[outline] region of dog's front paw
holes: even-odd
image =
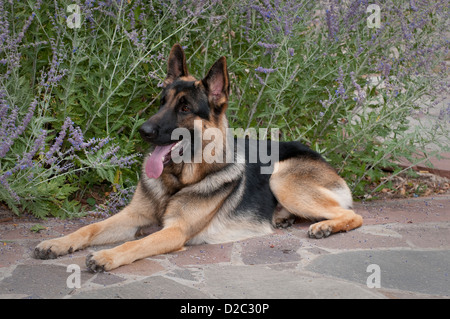
[[[73,248],[65,242],[63,238],[57,238],[59,239],[46,240],[37,245],[35,249],[33,254],[34,258],[39,259],[54,259],[60,256],[73,252]]]
[[[115,265],[113,255],[107,250],[104,250],[96,252],[89,254],[86,258],[86,265],[89,271],[94,272],[102,272],[111,270],[118,267],[118,265]]]

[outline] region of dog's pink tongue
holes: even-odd
[[[171,148],[173,144],[165,146],[156,146],[153,152],[147,160],[147,161],[145,165],[145,169],[146,175],[150,178],[157,178],[161,175],[164,168],[163,159],[171,150]]]

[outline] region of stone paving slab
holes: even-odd
[[[107,289],[89,291],[85,293],[78,294],[73,297],[76,299],[137,299],[143,298],[154,299],[208,299],[212,297],[202,292],[197,289],[188,287],[173,280],[160,276],[154,276],[131,282],[118,286],[113,286]]]
[[[269,267],[260,265],[254,266],[238,266],[232,267],[226,266],[212,266],[205,269],[205,290],[216,298],[273,299],[288,299],[337,298],[341,297],[359,299],[376,299],[385,298],[385,296],[374,291],[352,283],[318,275],[311,275],[295,269],[273,269]]]
[[[106,273],[92,274],[85,269],[85,257],[92,251],[108,248],[115,245],[93,247],[53,260],[36,260],[31,257],[35,245],[44,239],[65,235],[97,219],[89,218],[67,221],[52,219],[44,221],[31,218],[17,218],[0,224],[0,298],[185,298],[189,299],[246,298],[449,298],[450,232],[450,195],[424,198],[356,203],[354,209],[366,219],[363,227],[347,233],[339,233],[323,239],[310,239],[306,232],[311,222],[300,221],[287,229],[275,230],[273,234],[225,244],[189,246],[185,250],[144,259]],[[380,267],[381,288],[369,288],[366,281],[371,274],[366,268],[373,263]],[[71,288],[66,284],[71,272],[67,272],[68,265],[79,265],[81,288]],[[29,228],[38,223],[47,228],[34,234]]]
[[[450,296],[450,254],[448,250],[422,250],[396,249],[394,250],[360,251],[352,251],[336,254],[331,254],[319,257],[306,267],[306,269],[320,274],[327,275],[360,283],[367,282],[368,273],[367,271],[369,265],[378,265],[380,268],[380,283],[381,287],[416,292],[425,294]],[[369,272],[371,274],[373,270]]]

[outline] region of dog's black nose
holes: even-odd
[[[155,139],[158,135],[158,128],[154,124],[147,122],[145,122],[139,129],[141,136],[144,140],[151,141]]]

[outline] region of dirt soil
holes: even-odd
[[[376,191],[380,183],[374,183],[368,186],[366,190],[366,194],[359,199],[364,200],[379,199],[403,198],[432,196],[436,194],[450,194],[450,179],[433,174],[427,171],[417,171],[419,172],[407,173],[402,173],[396,176],[389,175],[382,178],[381,183],[385,182],[381,189]]]

